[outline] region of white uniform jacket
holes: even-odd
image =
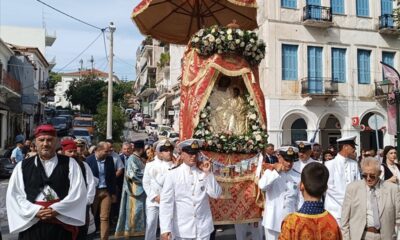
[[[325,209],[331,213],[340,224],[340,222],[342,207],[343,202],[347,185],[352,182],[360,179],[360,173],[358,165],[356,161],[351,159],[346,158],[339,154],[332,160],[325,163],[325,166],[328,168],[329,172],[328,188],[326,193],[325,204]]]
[[[161,194],[160,207],[160,222],[161,234],[171,232],[175,236],[182,238],[199,238],[206,237],[212,233],[214,229],[211,211],[209,201],[209,197],[214,198],[218,198],[221,194],[221,188],[212,173],[207,174],[195,167],[190,167],[184,163],[172,170],[167,174]]]
[[[292,169],[296,172],[300,174],[299,177],[298,181],[300,184],[301,177],[301,173],[305,166],[310,163],[315,162],[319,162],[311,158],[310,158],[305,161],[298,159],[298,161],[294,162],[293,167]],[[304,202],[304,199],[302,194],[300,192],[299,196],[298,209],[300,209]]]
[[[311,158],[307,159],[309,160],[303,161],[299,159],[297,160],[299,161],[294,162],[293,166],[293,170],[301,174],[302,171],[306,165],[312,162],[317,162],[317,161]]]
[[[168,172],[173,166],[173,161],[162,161],[156,156],[153,161],[147,163],[144,170],[143,183],[143,187],[145,191],[147,196],[146,201],[146,206],[159,206],[159,204],[153,200],[156,196],[160,195],[162,187],[163,186],[165,177]]]
[[[263,225],[265,229],[272,230],[277,232],[281,232],[281,225],[283,220],[288,214],[296,211],[297,209],[299,198],[299,188],[298,186],[300,177],[299,173],[293,171],[293,169],[287,172],[282,172],[278,173],[276,170],[272,170],[267,169],[259,180],[258,185],[261,190],[266,191],[265,197],[266,199],[265,205],[265,209],[263,215]]]

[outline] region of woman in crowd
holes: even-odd
[[[32,141],[29,147],[29,151],[26,155],[25,158],[30,158],[28,157],[36,156],[37,154],[36,146],[35,145],[35,141]]]
[[[384,148],[383,154],[383,158],[381,168],[382,173],[381,174],[380,178],[383,180],[390,181],[390,182],[398,184],[399,183],[398,179],[400,176],[400,167],[397,163],[396,165],[397,157],[397,151],[395,147],[389,145]]]
[[[333,159],[334,158],[333,153],[329,150],[327,150],[323,152],[323,156],[322,161],[324,165],[326,161],[329,161]]]

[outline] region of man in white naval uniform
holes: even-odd
[[[356,145],[355,140],[356,136],[352,136],[350,137],[343,137],[337,140],[339,147],[339,152],[334,159],[325,163],[325,166],[328,168],[329,172],[328,188],[326,193],[325,202],[325,209],[330,212],[337,221],[340,225],[341,216],[341,212],[346,189],[347,185],[352,182],[360,179],[360,173],[359,168],[357,162],[353,159],[356,159],[356,155],[355,148]]]
[[[159,213],[160,194],[163,186],[165,177],[169,170],[173,167],[172,156],[172,151],[174,150],[174,146],[172,144],[169,140],[165,139],[157,143],[156,148],[156,155],[153,161],[147,163],[144,171],[143,182],[143,187],[145,191],[147,196],[146,201],[146,225],[145,240],[156,240],[156,234],[158,225]]]
[[[298,161],[295,162],[293,166],[293,170],[297,171],[300,175],[306,165],[312,162],[316,162],[317,161],[311,158],[312,150],[312,144],[308,142],[304,141],[296,141],[297,146],[299,151],[298,154]]]
[[[201,144],[200,140],[190,139],[182,142],[178,145],[181,149],[181,159],[183,163],[171,171],[167,174],[161,194],[160,207],[160,217],[161,239],[166,240],[172,239],[173,234],[177,240],[208,240],[214,229],[212,216],[208,197],[217,198],[221,195],[221,188],[217,182],[211,170],[211,162],[207,160],[200,162],[197,160]]]
[[[317,162],[317,161],[311,158],[312,150],[312,145],[310,142],[304,141],[296,141],[296,143],[298,147],[298,161],[294,162],[293,169],[293,170],[297,172],[301,175],[302,170],[303,170],[306,165],[312,162]],[[301,193],[299,196],[298,209],[300,209],[304,202],[304,199]],[[297,181],[300,182],[300,179]]]
[[[273,240],[277,239],[281,230],[281,225],[283,220],[287,215],[296,211],[298,204],[300,194],[298,185],[299,185],[300,174],[292,169],[293,165],[293,161],[297,158],[296,148],[289,146],[285,146],[278,149],[279,152],[278,157],[278,163],[273,164],[271,169],[267,169],[263,174],[258,183],[259,188],[265,192],[265,207],[263,215],[263,225],[265,229],[265,235],[267,240]]]

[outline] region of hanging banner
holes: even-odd
[[[388,117],[387,115],[388,125],[388,133],[391,135],[396,135],[396,129],[397,131],[396,122],[396,105],[394,104],[387,104],[387,111]],[[382,62],[381,62],[383,70],[383,74],[384,78],[388,80],[394,85],[400,80],[399,73],[392,67]],[[393,93],[389,93],[388,98],[394,99],[395,97]]]

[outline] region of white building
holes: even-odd
[[[269,141],[277,145],[290,144],[297,140],[310,140],[315,136],[315,141],[321,143],[325,149],[341,136],[358,135],[357,142],[361,148],[376,148],[375,132],[370,130],[368,120],[373,113],[383,117],[386,125],[387,121],[385,101],[377,101],[375,97],[375,82],[382,81],[382,69],[380,60],[399,68],[400,59],[398,33],[392,15],[394,1],[390,0],[282,0],[280,1],[260,1],[258,21],[260,25],[259,35],[266,43],[266,58],[260,65],[261,84],[266,101]],[[382,130],[378,133],[381,145],[394,144],[394,137]],[[360,127],[351,123],[353,117],[366,127],[366,131],[360,131]]]
[[[0,36],[4,42],[11,43],[15,45],[35,47],[39,49],[43,55],[46,55],[46,47],[52,46],[56,39],[55,31],[53,34],[49,34],[46,29],[42,28],[30,28],[26,27],[8,26],[0,26]]]
[[[108,79],[108,73],[106,73],[96,69],[91,69],[89,70],[85,70],[74,72],[64,73],[60,73],[61,77],[61,81],[57,83],[54,89],[54,102],[49,102],[49,105],[53,106],[58,107],[66,108],[71,107],[74,109],[78,110],[81,108],[78,106],[72,106],[70,102],[69,102],[67,98],[66,91],[68,90],[71,83],[76,80],[82,79],[82,77],[90,75],[95,75],[97,79],[103,81],[107,81]],[[115,76],[114,75],[113,81],[115,81],[119,82],[119,79]]]

